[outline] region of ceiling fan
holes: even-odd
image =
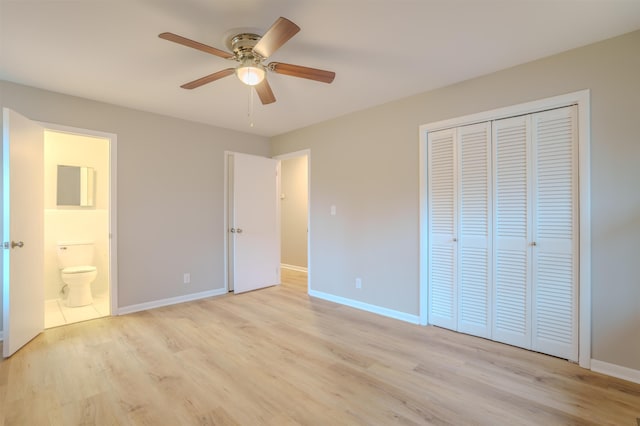
[[[159,34],[160,38],[202,51],[225,59],[234,60],[241,63],[234,68],[227,68],[184,84],[180,87],[186,89],[193,89],[235,73],[242,82],[250,86],[254,86],[262,104],[269,104],[275,102],[275,97],[266,77],[266,71],[327,83],[331,83],[335,77],[334,72],[279,62],[263,63],[266,59],[297,33],[300,29],[296,24],[285,18],[279,17],[263,36],[252,33],[241,33],[234,36],[229,40],[233,53],[218,49],[173,33],[167,32]]]

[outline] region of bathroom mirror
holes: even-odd
[[[87,206],[89,207],[94,205],[94,180],[95,172],[93,168],[89,167],[57,165],[57,206]]]

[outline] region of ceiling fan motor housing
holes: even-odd
[[[235,36],[231,40],[231,46],[238,61],[242,62],[246,59],[252,59],[256,64],[262,62],[264,58],[261,57],[252,50],[261,38],[261,36],[251,33],[242,33]]]

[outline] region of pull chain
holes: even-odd
[[[253,88],[252,86],[248,86],[249,90],[248,107],[248,119],[250,127],[254,127],[253,116],[253,101],[254,97],[253,92]]]

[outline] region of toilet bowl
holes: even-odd
[[[96,267],[92,266],[79,266],[73,267],[64,268],[61,272],[62,281],[68,286],[68,292],[66,304],[70,307],[77,307],[91,304],[93,301],[91,290],[91,284],[95,279],[97,275]]]
[[[66,305],[70,307],[76,307],[88,305],[92,303],[93,299],[91,291],[91,284],[97,276],[97,268],[92,265],[93,260],[94,246],[92,242],[76,242],[72,243],[58,243],[57,251],[62,280],[68,287]]]

